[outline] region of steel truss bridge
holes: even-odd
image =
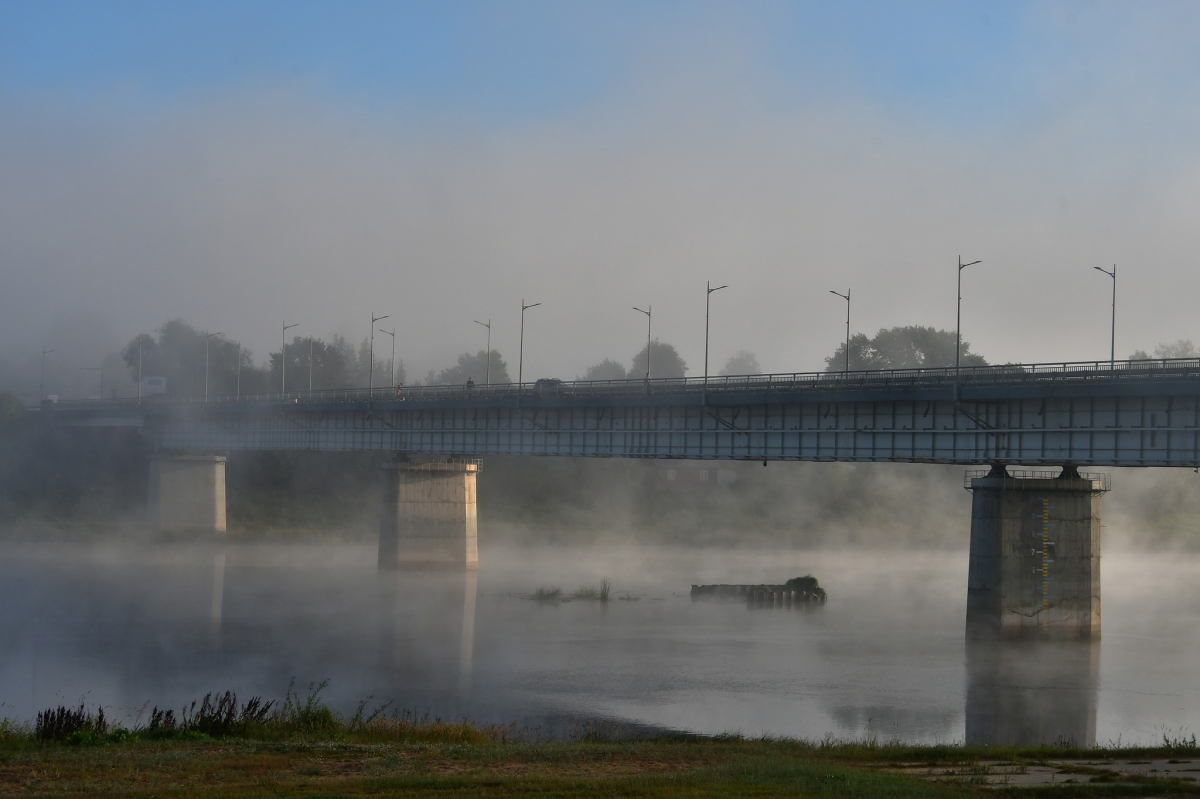
[[[978,367],[782,374],[699,378],[419,387],[335,390],[263,395],[65,401],[42,406],[55,425],[69,427],[135,427],[162,449],[212,451],[257,450],[379,451],[453,457],[504,455],[871,462],[1065,464],[1108,466],[1200,466],[1200,359],[1173,359],[1148,361],[1086,362]]]

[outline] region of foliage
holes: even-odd
[[[228,691],[221,695],[206,694],[198,710],[194,701],[181,712],[180,730],[187,732],[194,731],[213,737],[244,734],[254,725],[261,725],[267,721],[273,702],[265,702],[257,695],[239,707],[236,694]],[[150,718],[153,725],[154,712]]]
[[[1200,350],[1188,339],[1180,339],[1174,342],[1162,342],[1155,347],[1152,356],[1143,350],[1137,350],[1129,356],[1129,360],[1143,360],[1177,358],[1195,358],[1200,357]]]
[[[21,422],[25,413],[24,404],[15,392],[3,391],[0,395],[0,433],[15,429]]]
[[[562,589],[557,587],[546,588],[540,587],[535,590],[532,598],[538,601],[556,601],[560,599],[562,594]]]
[[[655,339],[650,350],[650,373],[652,378],[677,378],[684,377],[689,368],[674,346],[668,343],[663,343]],[[644,376],[647,370],[647,348],[643,347],[634,357],[628,373],[631,378],[638,378]]]
[[[752,353],[743,349],[728,359],[719,373],[721,375],[748,375],[761,374],[762,370],[756,356]]]
[[[891,369],[947,367],[955,365],[955,332],[920,326],[908,326],[882,329],[872,338],[860,333],[851,337],[849,343],[849,369],[854,370]],[[826,371],[834,372],[846,369],[846,344],[842,343],[832,355],[826,358]],[[969,342],[962,341],[960,359],[962,366],[987,366],[987,361],[981,356],[971,352]]]
[[[40,741],[64,741],[73,740],[77,742],[86,740],[88,736],[102,736],[109,730],[103,708],[98,708],[95,715],[81,703],[78,708],[69,708],[61,705],[56,708],[50,708],[37,714],[34,729],[34,738]]]
[[[456,364],[443,370],[427,382],[434,385],[465,385],[468,379],[472,379],[476,385],[483,385],[488,379],[488,354],[486,350],[480,350],[476,354],[464,353],[459,356]],[[498,350],[492,349],[491,356],[490,383],[512,383],[506,364]]]
[[[622,364],[612,359],[604,359],[604,360],[589,367],[582,378],[584,380],[600,381],[615,380],[622,380],[627,379],[630,375]]]

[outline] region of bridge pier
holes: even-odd
[[[384,465],[378,564],[380,569],[429,568],[476,569],[478,562],[476,500],[476,478],[479,467],[478,462],[441,462],[409,463],[397,462]]]
[[[158,456],[152,460],[149,479],[148,520],[153,528],[162,531],[182,531],[204,533],[226,533],[226,456],[199,454],[174,454]]]
[[[1082,477],[1073,466],[1066,466],[1057,478],[1040,473],[1008,474],[1003,465],[995,465],[987,475],[968,480],[973,496],[968,587],[967,632],[971,638],[1012,637],[1029,634],[1071,638],[1098,638],[1101,630],[1100,577],[1100,498],[1104,489],[1101,481]]]

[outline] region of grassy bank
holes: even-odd
[[[1194,739],[1167,741],[1157,749],[982,748],[958,746],[913,747],[875,742],[804,742],[788,740],[662,736],[651,739],[611,740],[602,728],[581,728],[568,740],[540,740],[537,731],[449,722],[361,707],[353,716],[339,716],[319,701],[319,685],[302,697],[290,691],[283,702],[239,701],[231,694],[208,697],[177,712],[154,708],[128,724],[113,724],[97,711],[81,707],[48,709],[32,723],[0,723],[0,795],[244,796],[358,796],[398,794],[428,796],[705,797],[709,796],[942,797],[997,795],[1111,796],[1200,795],[1185,764],[1200,758]],[[1159,762],[1177,764],[1173,775],[1127,773]],[[1021,785],[1022,781],[1043,772],[1053,784]]]

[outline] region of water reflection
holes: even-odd
[[[1097,698],[1100,641],[1015,640],[1011,641],[967,641],[966,743],[971,744],[1010,745],[1019,746],[1055,743],[1086,747],[1094,746],[1096,739]]]

